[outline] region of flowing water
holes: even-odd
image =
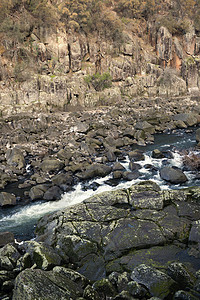
[[[107,176],[104,178],[91,180],[91,181],[84,184],[79,183],[73,190],[63,195],[60,200],[48,202],[40,201],[34,202],[25,206],[17,206],[9,208],[0,209],[0,231],[10,231],[14,233],[15,237],[24,240],[29,239],[34,237],[34,229],[38,219],[46,214],[54,212],[64,208],[81,202],[85,199],[103,191],[108,191],[121,188],[128,188],[133,184],[141,181],[142,180],[152,180],[158,184],[163,189],[178,188],[182,188],[186,186],[196,185],[200,185],[200,180],[195,178],[196,174],[189,172],[185,172],[185,173],[189,180],[185,185],[170,185],[161,179],[158,170],[167,163],[174,166],[181,167],[182,165],[182,158],[181,151],[190,149],[196,145],[195,136],[195,132],[191,131],[178,130],[178,131],[168,134],[161,134],[155,135],[155,144],[143,147],[141,146],[136,148],[142,149],[145,153],[145,160],[137,162],[141,165],[140,176],[138,179],[130,181],[122,181],[114,186],[109,185],[109,181],[112,177],[112,175]],[[170,150],[173,154],[173,159],[152,159],[151,154],[153,149]],[[125,161],[121,162],[128,171],[129,164],[128,156]],[[153,165],[155,169],[146,169],[147,164]],[[96,189],[91,188],[94,184],[95,182]]]

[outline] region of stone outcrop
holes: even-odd
[[[164,167],[160,170],[160,174],[161,178],[174,184],[178,184],[186,182],[188,180],[185,174],[180,169],[172,167]]]
[[[63,298],[70,299],[103,299],[108,296],[113,300],[122,298],[131,299],[135,297],[145,299],[156,297],[160,299],[178,297],[177,295],[187,295],[189,288],[191,297],[199,297],[198,282],[198,274],[194,270],[199,270],[198,251],[199,236],[198,229],[200,216],[198,211],[199,187],[180,190],[162,191],[157,185],[149,180],[133,186],[129,190],[125,189],[102,193],[85,200],[79,204],[68,208],[63,211],[46,216],[41,219],[37,227],[37,241],[29,241],[20,246],[7,244],[0,251],[0,267],[8,273],[0,271],[0,283],[4,294],[13,291],[13,299],[31,299],[35,298],[50,299],[59,299]]]

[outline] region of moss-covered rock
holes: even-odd
[[[51,271],[47,272],[40,270],[36,270],[26,269],[18,275],[15,282],[15,286],[13,292],[13,300],[19,300],[23,299],[32,300],[38,299],[49,300],[72,299],[76,299],[81,295],[81,291],[77,285],[73,281],[61,274]]]
[[[148,289],[152,296],[155,296],[161,298],[159,299],[163,299],[165,298],[174,292],[175,288],[175,283],[169,276],[162,272],[155,269],[144,264],[139,265],[141,266],[136,267],[133,271],[131,275],[131,278],[137,282],[143,285]]]

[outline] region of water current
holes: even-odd
[[[195,179],[196,175],[189,171],[185,173],[189,180],[183,185],[173,185],[166,182],[161,179],[159,173],[156,169],[160,169],[166,162],[166,159],[153,159],[151,156],[153,149],[159,149],[162,151],[170,150],[173,155],[173,159],[167,159],[167,163],[174,166],[181,167],[182,165],[182,151],[191,149],[196,145],[195,136],[195,130],[178,130],[172,133],[159,134],[155,135],[155,142],[151,145],[137,147],[137,149],[143,150],[145,154],[145,160],[137,162],[141,165],[140,176],[138,179],[130,181],[120,181],[117,185],[113,186],[109,185],[109,181],[112,177],[112,175],[106,176],[105,178],[95,179],[85,183],[80,183],[71,191],[62,195],[60,200],[48,202],[39,201],[23,206],[19,205],[11,208],[5,208],[0,210],[0,231],[8,231],[13,232],[16,238],[23,240],[34,238],[34,229],[39,218],[46,214],[51,213],[81,202],[85,199],[101,192],[122,188],[127,188],[134,184],[143,180],[151,180],[157,183],[163,189],[183,188],[187,186],[191,186],[200,185],[200,179]],[[128,156],[122,163],[128,171],[129,166],[129,160]],[[153,171],[144,166],[148,164],[152,165],[155,167]],[[95,190],[90,187],[95,183],[96,188]]]

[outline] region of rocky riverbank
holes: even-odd
[[[185,190],[163,191],[153,182],[144,182],[127,189],[101,194],[86,200],[82,203],[57,213],[44,217],[39,223],[36,230],[37,236],[36,240],[26,242],[21,245],[16,244],[11,234],[5,233],[0,236],[1,247],[8,242],[0,251],[0,271],[1,299],[149,299],[153,297],[164,299],[198,299],[200,290],[199,283],[199,192],[199,188],[190,188]],[[0,201],[1,209],[11,205],[25,204],[38,199],[45,201],[57,200],[62,193],[71,189],[77,182],[111,174],[113,178],[131,180],[137,177],[137,161],[142,159],[143,154],[136,146],[154,142],[154,133],[197,125],[200,121],[200,110],[197,99],[179,98],[166,100],[158,99],[143,99],[120,103],[114,107],[102,107],[97,110],[34,115],[22,114],[1,118],[1,186]],[[130,159],[130,171],[123,170],[120,162],[128,154]],[[13,184],[16,188],[16,194],[9,193]],[[154,151],[153,155],[162,157],[162,153]],[[165,172],[164,179],[169,181],[169,173]]]
[[[113,172],[113,178],[123,178],[128,181],[138,177],[137,167],[133,163],[130,167],[130,172],[123,172],[120,166],[115,164],[116,160],[121,161],[128,155],[133,162],[142,158],[142,153],[137,150],[137,145],[143,145],[154,142],[154,133],[180,128],[185,128],[199,124],[200,118],[200,109],[198,105],[198,99],[179,98],[167,100],[157,99],[136,99],[132,101],[121,103],[114,107],[102,107],[97,110],[87,111],[66,112],[55,114],[18,114],[5,117],[0,120],[1,132],[0,142],[1,146],[0,189],[0,207],[25,203],[39,199],[50,200],[58,199],[62,193],[71,189],[73,185],[80,181],[104,176]],[[14,186],[15,196],[8,193]]]

